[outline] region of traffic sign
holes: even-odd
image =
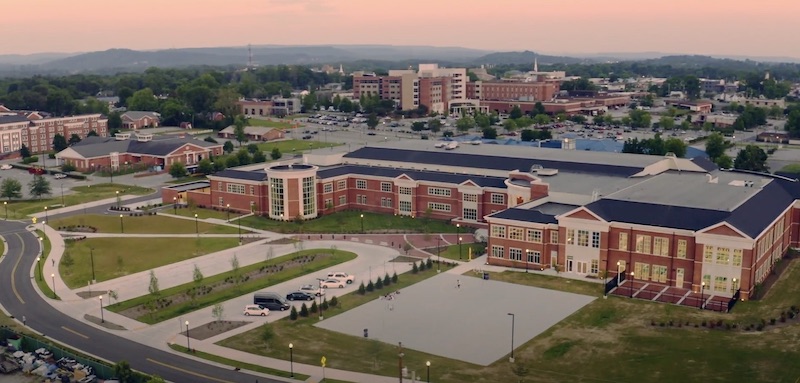
[[[32,218],[32,223],[35,224],[37,223],[37,218],[35,217]]]
[[[326,366],[326,360],[327,360],[325,356],[322,356],[321,361],[321,366],[324,367]]]

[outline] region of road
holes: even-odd
[[[125,360],[136,370],[160,376],[168,381],[177,382],[251,383],[255,381],[274,383],[282,382],[282,380],[275,380],[218,367],[144,345],[96,328],[63,314],[49,305],[35,289],[31,271],[39,251],[38,241],[34,235],[26,230],[25,224],[15,221],[1,221],[0,232],[7,242],[8,252],[0,264],[0,302],[10,314],[16,317],[26,316],[28,326],[47,337],[82,351],[113,362]]]

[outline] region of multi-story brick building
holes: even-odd
[[[416,109],[422,106],[426,108],[431,112],[446,113],[449,109],[450,103],[466,100],[467,96],[467,84],[469,79],[465,68],[441,68],[436,64],[419,64],[419,71],[410,70],[390,70],[388,76],[378,76],[374,74],[354,73],[353,82],[353,97],[357,99],[362,95],[379,95],[381,99],[394,101],[402,111]]]
[[[209,182],[163,188],[164,202],[189,199],[211,206],[254,212],[275,219],[311,218],[349,208],[414,217],[425,215],[467,226],[488,228],[488,249],[488,264],[534,269],[555,268],[562,272],[586,277],[625,276],[652,288],[673,289],[687,295],[702,289],[707,298],[730,297],[738,292],[746,300],[788,249],[800,243],[800,182],[770,175],[721,170],[705,158],[686,159],[682,158],[493,145],[465,146],[450,152],[410,141],[362,148],[350,153],[306,155],[303,164],[283,164],[256,171],[225,170],[211,177]]]
[[[468,98],[490,101],[506,100],[529,101],[550,101],[555,98],[560,89],[561,81],[556,79],[548,79],[543,76],[538,76],[529,80],[521,81],[478,81],[468,84],[467,91]]]
[[[45,152],[51,150],[54,137],[57,133],[68,139],[74,134],[84,139],[92,130],[100,136],[108,135],[107,118],[100,114],[83,115],[53,118],[42,118],[37,114],[19,114],[13,115],[0,116],[0,150],[4,153],[18,152],[23,144],[33,153]]]

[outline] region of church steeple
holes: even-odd
[[[535,57],[534,61],[534,65],[533,70],[534,72],[538,72],[538,57]]]

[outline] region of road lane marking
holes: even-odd
[[[21,251],[19,256],[12,269],[11,278],[11,284],[12,290],[15,295],[22,304],[25,304],[25,302],[22,298],[17,289],[15,275],[24,253],[25,247],[24,242],[21,237],[18,233],[14,234],[19,238],[22,245]]]
[[[85,339],[89,339],[89,337],[76,331],[63,326],[61,326],[61,328],[74,334],[84,338]]]
[[[181,368],[177,367],[161,362],[148,358],[146,360],[152,363],[156,364],[187,374],[206,379],[217,382],[224,383],[235,383],[230,381],[219,379],[202,374],[201,374]]]

